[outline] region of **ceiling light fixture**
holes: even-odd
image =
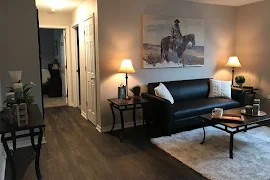
[[[64,0],[46,0],[46,4],[51,7],[51,11],[53,11],[53,12],[58,9],[63,9],[66,5],[66,1]]]

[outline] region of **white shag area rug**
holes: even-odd
[[[206,141],[202,146],[200,143],[203,138],[203,132],[202,128],[190,131],[174,134],[170,136],[155,138],[151,139],[151,142],[169,154],[207,178],[215,180],[270,180],[270,128],[266,127],[262,127],[250,130],[245,133],[243,132],[234,135],[234,159],[229,159],[229,134],[220,130],[210,127],[206,127]]]

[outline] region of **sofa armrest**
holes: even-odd
[[[143,113],[144,117],[148,122],[151,121],[155,122],[159,124],[161,128],[166,128],[164,129],[163,129],[167,135],[171,135],[173,127],[173,105],[168,100],[146,93],[142,93],[142,97],[150,102],[143,105],[144,112]]]
[[[242,89],[233,87],[231,89],[231,95],[233,100],[237,101],[242,105],[240,106],[244,106],[246,105],[245,103],[246,95],[246,91]]]

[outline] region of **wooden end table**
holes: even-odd
[[[113,130],[115,125],[115,117],[114,108],[118,110],[120,112],[121,122],[121,130],[120,141],[123,142],[124,130],[124,120],[123,113],[124,111],[133,110],[133,119],[134,127],[136,127],[136,109],[141,109],[143,108],[143,104],[148,102],[149,101],[141,97],[136,97],[136,99],[133,98],[135,97],[131,97],[131,99],[129,100],[115,98],[107,100],[110,102],[110,107],[112,112],[113,118],[113,123],[111,131],[111,134]],[[144,117],[143,119],[143,126],[144,124]]]
[[[16,140],[20,138],[26,137],[30,137],[32,146],[36,154],[35,159],[35,167],[36,175],[38,180],[42,180],[42,178],[40,170],[40,152],[42,144],[43,134],[43,133],[45,126],[45,122],[39,109],[37,105],[33,105],[29,108],[28,115],[28,125],[19,127],[15,125],[12,125],[8,123],[3,119],[0,120],[0,127],[1,141],[5,150],[9,164],[10,164],[12,176],[12,180],[16,180],[17,176],[15,164],[14,159],[13,160],[16,150]],[[10,149],[8,145],[7,141],[12,141],[13,145],[13,150]],[[17,135],[16,132],[21,131],[27,131],[27,129],[30,133],[26,132],[23,134]],[[37,145],[35,144],[34,139],[35,136],[38,136],[38,141]],[[6,136],[7,132],[11,134],[11,136]],[[37,130],[39,131],[34,131]]]

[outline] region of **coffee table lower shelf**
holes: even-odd
[[[266,116],[258,118],[254,117],[254,118],[245,116],[246,120],[242,123],[241,124],[237,123],[227,123],[220,121],[216,121],[211,119],[211,115],[209,114],[205,115],[200,116],[201,120],[202,118],[203,132],[203,139],[201,143],[202,144],[204,144],[206,139],[206,132],[205,127],[207,126],[211,126],[218,129],[228,133],[230,134],[229,151],[229,156],[232,160],[233,158],[233,151],[234,139],[234,135],[241,132],[246,132],[249,130],[254,129],[259,127],[264,126],[270,125],[270,117],[268,116]],[[228,112],[231,111],[240,111],[242,110],[238,108],[236,109],[228,110]]]

